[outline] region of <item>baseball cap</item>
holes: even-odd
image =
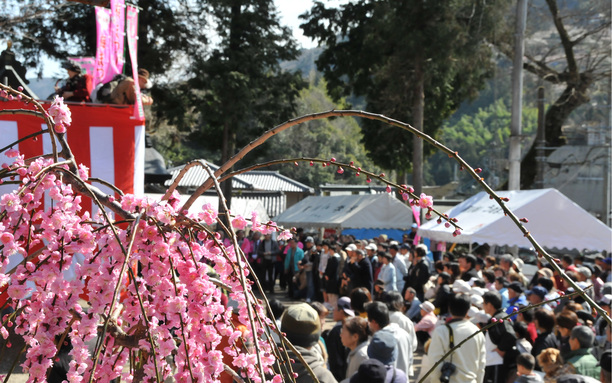
[[[351,308],[351,301],[349,297],[344,296],[338,299],[337,304],[338,310],[341,310],[346,314],[350,316],[355,316],[355,312]]]
[[[543,299],[548,293],[547,289],[541,286],[534,286],[531,290],[527,290],[526,293],[527,296],[533,294],[537,295],[541,298]]]

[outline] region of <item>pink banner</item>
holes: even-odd
[[[112,79],[114,75],[110,69],[111,49],[111,44],[110,23],[111,19],[110,10],[102,7],[95,7],[97,35],[97,43],[95,63],[95,72],[93,78],[93,87],[95,88],[97,84],[108,82]]]
[[[111,0],[110,4],[111,6],[111,37],[112,45],[110,63],[111,71],[113,72],[113,76],[116,74],[122,73],[123,69],[124,61],[125,13],[125,7],[124,0]]]
[[[134,84],[135,82],[135,91],[136,101],[134,107],[134,117],[139,120],[144,120],[144,113],[138,77],[137,43],[138,37],[138,11],[136,7],[128,5],[127,8],[127,43],[132,65]]]
[[[82,68],[83,72],[83,74],[88,74],[93,77],[95,69],[96,61],[95,57],[70,57],[69,60],[77,64]]]
[[[417,225],[417,227],[420,227],[420,207],[412,205],[411,205],[415,222]],[[415,246],[419,244],[420,238],[419,236],[415,236],[413,241],[413,245],[415,245]]]

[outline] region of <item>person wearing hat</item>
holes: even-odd
[[[364,248],[366,255],[370,261],[372,266],[373,274],[373,279],[377,281],[382,265],[380,259],[377,255],[377,246],[373,243],[368,243]]]
[[[417,242],[415,242],[415,237],[417,237],[418,227],[419,226],[415,223],[414,222],[411,226],[411,229],[409,233],[408,234],[408,243],[412,245],[415,245],[419,243]]]
[[[58,87],[55,88],[57,95],[64,98],[64,101],[79,102],[91,102],[91,98],[90,95],[93,89],[93,81],[91,76],[82,74],[82,70],[79,65],[71,61],[67,61],[62,66],[67,72],[69,77],[64,86],[60,88]]]
[[[397,291],[396,278],[396,272],[395,267],[392,262],[392,257],[390,253],[384,252],[379,252],[378,256],[382,265],[379,275],[377,280],[381,280],[384,284],[384,291],[390,292],[393,291]]]
[[[509,314],[513,313],[515,309],[517,310],[524,306],[527,306],[528,304],[526,297],[523,293],[524,292],[524,288],[523,284],[517,281],[509,283],[507,290],[508,294],[508,306],[505,313]],[[516,321],[516,314],[511,319]]]
[[[431,336],[432,332],[436,326],[438,319],[435,313],[435,307],[429,300],[424,302],[419,305],[420,308],[421,320],[413,326],[415,330],[419,345],[422,347],[425,343]]]
[[[348,379],[345,381],[352,383],[385,383],[387,375],[387,370],[385,366],[379,361],[375,359],[368,359],[362,363],[359,367],[358,371]]]
[[[389,333],[380,331],[373,335],[368,347],[367,352],[368,357],[379,361],[385,366],[387,370],[385,383],[407,383],[408,378],[404,372],[393,366],[393,363],[396,361],[398,353],[397,348],[397,340]]]
[[[450,375],[449,382],[454,383],[483,382],[485,375],[486,356],[485,337],[478,327],[466,318],[471,305],[470,298],[467,294],[457,294],[452,296],[449,305],[451,319],[444,325],[437,326],[432,333],[432,337],[427,356],[429,360],[434,362],[439,360],[450,350],[451,334],[454,345],[458,345],[471,335],[477,333],[474,337],[466,341],[463,345],[443,361],[451,362],[456,368],[454,373]],[[442,371],[442,363],[440,363],[430,376],[430,382],[439,382]]]
[[[314,346],[318,343],[321,332],[320,321],[317,312],[306,303],[300,303],[289,307],[282,316],[281,321],[281,331],[286,334],[287,339],[293,344],[304,360],[312,370],[319,381],[323,383],[333,383],[337,382],[332,373],[327,368],[324,361],[319,353],[314,350]],[[311,382],[312,378],[310,374],[297,356],[293,355],[292,351],[288,351],[292,362],[292,369],[297,375],[296,382],[301,383]]]
[[[350,350],[342,344],[340,333],[345,320],[355,316],[355,312],[351,308],[351,300],[347,297],[342,297],[337,300],[337,304],[334,308],[333,313],[333,319],[336,323],[332,329],[326,334],[325,341],[327,347],[329,368],[332,373],[337,380],[340,381],[346,378],[347,358]]]
[[[111,103],[121,105],[134,105],[136,102],[136,96],[135,83],[133,78],[127,77],[118,84],[113,90],[111,94]],[[141,90],[146,88],[148,86],[150,74],[147,69],[141,68],[138,71],[138,83]],[[148,95],[141,93],[141,97],[143,105],[150,105],[153,103],[153,99]]]
[[[539,286],[535,286],[530,290],[526,291],[525,295],[526,295],[528,302],[533,305],[539,304],[543,302],[545,298],[548,293],[547,289],[543,287],[538,285]],[[547,304],[539,306],[546,309],[550,311],[553,311],[551,307]]]

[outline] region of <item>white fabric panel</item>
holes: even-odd
[[[144,195],[144,179],[145,157],[145,126],[144,125],[140,126],[134,126],[135,131],[134,134],[135,139],[134,178],[134,195],[139,196]]]
[[[502,197],[510,198],[506,205],[519,218],[526,218],[530,221],[524,224],[526,228],[540,245],[548,248],[588,250],[599,251],[603,250],[612,251],[612,230],[561,193],[555,189],[542,189],[538,190],[508,191],[497,192]],[[505,216],[500,206],[484,192],[480,192],[448,211],[447,215],[458,219],[457,223],[462,229],[462,234],[456,237],[452,236],[453,228],[444,228],[444,222],[438,225],[435,219],[422,225],[418,230],[418,235],[440,241],[455,243],[487,243],[491,245],[504,245],[524,247],[533,246],[511,220]]]
[[[115,176],[113,136],[113,131],[112,127],[90,127],[90,173],[91,177],[98,178],[112,184],[115,184]],[[94,183],[95,186],[105,193],[114,195],[114,191],[105,185]],[[95,215],[99,209],[94,205],[91,212]]]
[[[16,121],[0,121],[0,148],[4,147],[18,140],[18,127]],[[6,184],[8,185],[0,185],[0,196],[12,192],[17,187],[14,185]],[[5,163],[10,164],[13,162],[14,158],[10,158],[5,155],[5,151],[0,154],[0,165]],[[18,145],[13,148],[18,149]]]

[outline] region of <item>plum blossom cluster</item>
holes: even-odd
[[[71,112],[67,105],[63,101],[63,97],[56,96],[54,99],[52,104],[49,108],[48,113],[51,118],[52,116],[55,126],[55,133],[66,133],[66,127],[72,123]]]
[[[245,379],[255,382],[279,378],[281,355],[273,343],[268,342],[271,323],[260,304],[255,303],[247,278],[249,270],[240,253],[231,246],[225,246],[205,227],[216,222],[218,213],[209,205],[196,215],[182,214],[176,196],[165,203],[129,195],[117,197],[122,209],[133,216],[129,224],[113,225],[102,214],[91,215],[81,207],[82,198],[63,178],[67,176],[50,160],[39,158],[27,164],[18,152],[11,151],[14,162],[4,168],[17,173],[22,181],[18,189],[0,198],[0,306],[15,310],[0,320],[0,334],[6,339],[10,330],[23,337],[27,345],[24,369],[29,375],[28,382],[44,382],[58,350],[58,342],[67,338],[72,346],[68,381],[74,383],[92,380],[104,382],[117,378],[132,382],[134,369],[125,368],[133,351],[140,352],[140,379],[151,381],[163,380],[172,375],[179,382],[217,380],[227,364]],[[254,213],[250,221],[253,229],[268,233],[279,228],[271,222],[261,224]],[[244,217],[236,217],[232,223],[238,230],[248,224]],[[96,353],[91,354],[87,345],[98,338]],[[177,227],[178,218],[189,218],[190,225]],[[246,340],[259,339],[257,347],[246,347]],[[78,174],[86,180],[87,168],[80,166]],[[291,236],[290,231],[282,231],[281,237]]]

